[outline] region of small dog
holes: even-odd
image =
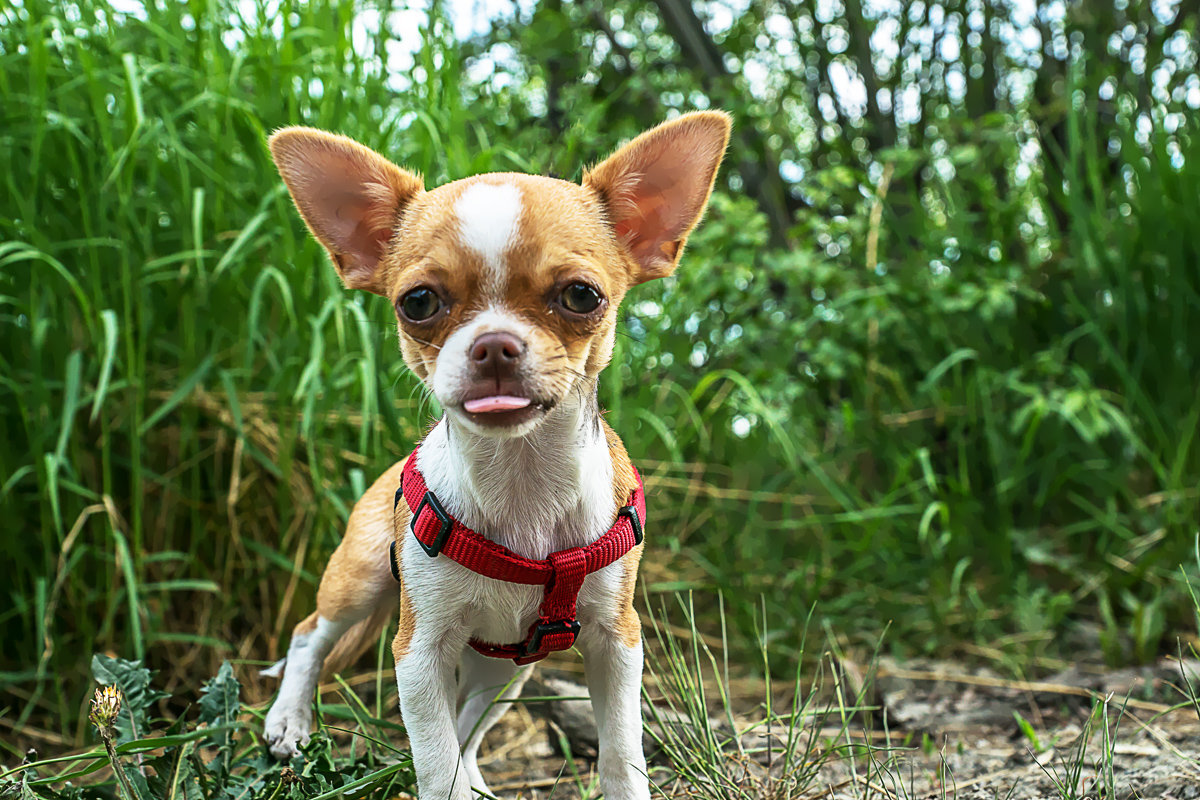
[[[320,582],[316,612],[296,626],[286,657],[264,673],[283,679],[265,721],[265,740],[277,758],[296,756],[312,730],[312,697],[319,675],[347,665],[375,640],[399,606],[399,624],[393,647],[401,711],[411,744],[421,800],[463,800],[488,791],[476,762],[479,743],[521,690],[535,660],[576,645],[585,659],[600,741],[598,769],[602,790],[612,800],[649,799],[640,709],[643,650],[633,599],[645,514],[641,483],[621,441],[599,414],[596,392],[598,375],[612,357],[618,305],[630,287],[674,272],[688,236],[704,210],[730,134],[728,114],[692,112],[642,134],[585,174],[581,184],[522,174],[483,174],[424,191],[422,179],[345,137],[305,128],[280,129],[269,140],[270,151],[305,223],[328,252],[346,286],[379,294],[395,303],[401,355],[446,412],[413,454],[384,473],[358,501]]]

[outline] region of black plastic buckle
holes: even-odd
[[[399,561],[396,554],[396,547],[397,543],[394,539],[389,546],[389,556],[391,573],[396,583],[402,583]]]
[[[554,634],[571,632],[573,639],[578,636],[580,629],[580,622],[576,619],[568,621],[559,621],[538,623],[534,628],[533,632],[521,653],[521,657],[527,657],[539,654],[541,642],[544,636]]]
[[[430,557],[436,557],[446,543],[453,528],[453,520],[443,508],[433,492],[427,491],[418,506],[413,512],[410,522],[410,529],[421,546]],[[442,525],[432,544],[427,545],[416,533],[415,526],[422,512],[427,505]]]
[[[635,546],[641,544],[644,539],[644,531],[637,510],[635,506],[623,506],[618,511],[618,517],[625,516],[630,520],[635,537]]]

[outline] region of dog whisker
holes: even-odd
[[[438,351],[442,350],[443,346],[439,345],[427,340],[421,339],[417,337],[409,335],[410,339],[417,343],[434,349]]]

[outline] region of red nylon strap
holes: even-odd
[[[413,515],[410,525],[413,534],[431,556],[443,555],[476,573],[497,580],[528,585],[547,585],[538,617],[523,642],[501,645],[471,640],[470,645],[483,655],[511,659],[520,664],[541,660],[550,652],[570,649],[580,628],[576,617],[576,600],[585,577],[615,562],[640,543],[645,516],[644,488],[639,473],[634,469],[637,486],[631,493],[628,505],[619,510],[616,521],[604,535],[590,545],[552,553],[546,560],[527,559],[487,539],[463,525],[444,510],[434,494],[429,491],[416,464],[418,450],[414,450],[406,462],[402,476],[402,494]]]

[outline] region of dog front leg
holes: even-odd
[[[648,800],[650,796],[644,751],[641,709],[641,687],[643,664],[643,649],[639,633],[636,643],[612,630],[597,630],[579,642],[585,661],[586,678],[597,724],[599,739],[598,769],[600,784],[605,797],[626,800]]]
[[[435,639],[422,642],[414,639],[403,655],[396,646],[396,673],[402,718],[409,737],[418,786],[418,800],[470,800],[472,796],[469,777],[462,760],[455,725],[455,702],[456,698],[455,671],[457,655],[461,650],[461,642],[456,647]]]

